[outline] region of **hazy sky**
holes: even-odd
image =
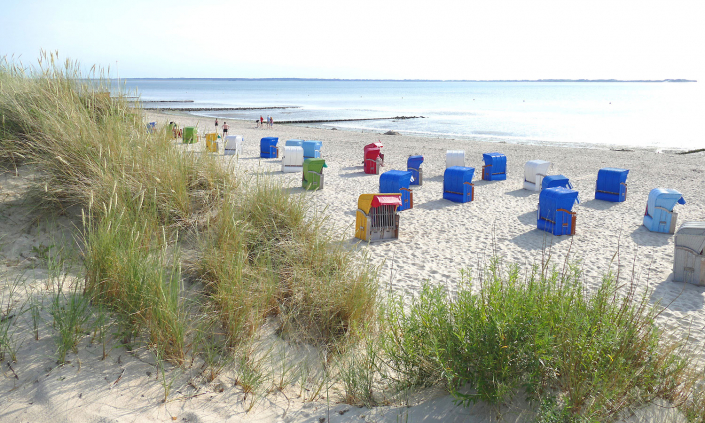
[[[117,1],[87,0],[0,0],[0,55],[14,56],[26,64],[35,63],[40,50],[58,50],[61,57],[75,59],[84,65],[110,66],[111,75],[123,77],[263,77],[481,79],[599,78],[638,79],[683,78],[705,80],[705,0],[635,1],[506,0],[466,1],[369,1],[269,0],[265,1],[173,0],[131,0]]]

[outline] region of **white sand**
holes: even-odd
[[[351,247],[358,243],[352,231],[359,194],[378,192],[379,177],[362,173],[363,145],[381,140],[386,161],[383,170],[405,169],[408,155],[423,154],[424,186],[414,188],[414,209],[401,212],[400,240],[361,245],[381,267],[381,285],[385,288],[411,296],[425,279],[455,289],[461,268],[476,268],[496,253],[508,262],[538,263],[550,252],[552,261],[561,266],[569,249],[571,258],[580,260],[587,286],[596,286],[619,248],[620,280],[630,282],[634,270],[639,288],[653,289],[652,300],[668,305],[659,319],[659,325],[685,337],[700,358],[705,334],[705,288],[672,282],[673,236],[649,232],[641,223],[649,190],[656,187],[673,188],[682,192],[688,204],[676,207],[679,224],[688,220],[705,221],[705,156],[701,153],[686,155],[665,154],[644,150],[621,152],[604,149],[585,149],[401,136],[276,125],[273,129],[258,129],[251,123],[231,121],[229,135],[243,135],[246,142],[237,166],[248,170],[268,173],[291,187],[292,192],[304,194],[343,231],[343,238]],[[201,393],[196,398],[159,404],[161,389],[153,363],[145,351],[130,355],[122,348],[114,349],[106,361],[100,361],[99,347],[80,347],[81,370],[74,354],[71,364],[59,369],[53,361],[53,346],[46,328],[39,343],[30,337],[23,341],[14,368],[19,380],[4,366],[5,378],[0,381],[0,421],[171,421],[173,415],[179,421],[294,421],[315,422],[328,415],[326,402],[308,402],[274,393],[246,415],[242,393],[224,376],[219,378],[225,390],[221,393],[213,383],[197,392],[185,385],[192,375],[182,374],[176,381],[172,398]],[[553,162],[550,174],[564,173],[581,193],[582,204],[577,207],[577,235],[556,237],[536,229],[537,193],[522,190],[524,162],[537,158]],[[333,403],[330,414],[332,421],[397,421],[408,414],[408,421],[495,421],[492,410],[479,406],[468,410],[453,406],[450,397],[428,394],[413,401],[420,404],[410,408],[397,404],[370,410]],[[282,174],[279,159],[259,159],[259,139],[265,136],[278,136],[282,145],[288,138],[322,140],[322,155],[326,160],[325,189],[307,194],[300,187],[300,173]],[[48,243],[37,229],[27,222],[3,210],[2,268],[6,275],[17,274],[25,261],[32,260],[31,246]],[[442,181],[447,149],[466,150],[466,165],[475,167],[475,201],[461,205],[442,199]],[[611,203],[594,200],[594,187],[598,169],[605,167],[630,168],[627,202]],[[508,158],[508,180],[492,182],[481,181],[482,152],[503,152]],[[198,125],[202,132],[214,130],[212,119],[149,113],[146,121],[177,121],[181,126]],[[7,211],[22,175],[18,178],[5,173],[0,181],[0,200]],[[664,421],[661,408],[653,407],[628,421]],[[520,406],[504,416],[505,421],[523,420]],[[36,286],[47,276],[39,270],[30,275]],[[186,148],[202,152],[204,141]],[[122,380],[110,389],[124,368]]]

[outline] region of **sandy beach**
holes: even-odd
[[[580,148],[484,142],[278,125],[273,128],[256,128],[252,122],[229,121],[229,135],[244,136],[242,156],[223,156],[223,142],[218,154],[244,172],[265,174],[277,179],[293,193],[306,196],[316,213],[326,214],[330,227],[340,232],[343,242],[368,254],[373,263],[380,266],[381,288],[413,297],[423,281],[444,285],[453,292],[459,281],[460,269],[481,269],[493,255],[526,268],[546,260],[561,267],[567,259],[579,263],[587,287],[596,287],[607,272],[618,272],[622,284],[635,283],[639,291],[651,290],[651,302],[659,301],[666,307],[657,320],[660,327],[684,339],[699,359],[705,359],[705,287],[673,282],[674,235],[649,232],[641,223],[649,190],[660,187],[680,190],[687,203],[676,207],[678,226],[685,221],[705,221],[705,152],[683,155],[636,149]],[[496,413],[480,405],[468,409],[453,405],[451,396],[429,390],[414,396],[410,409],[395,401],[373,410],[272,394],[247,414],[242,393],[227,380],[227,373],[201,391],[190,388],[191,370],[175,375],[174,390],[181,399],[163,404],[158,402],[162,385],[147,351],[128,353],[118,345],[107,360],[101,362],[97,345],[83,348],[70,364],[58,368],[53,359],[51,338],[45,333],[40,342],[30,337],[20,343],[18,355],[28,357],[4,369],[0,387],[0,421],[83,421],[102,422],[173,421],[196,422],[237,421],[269,422],[438,421],[496,421]],[[354,238],[353,227],[359,194],[379,192],[379,176],[363,173],[363,146],[376,141],[383,142],[384,170],[405,169],[408,155],[423,154],[424,185],[413,187],[414,207],[401,213],[399,240],[368,244]],[[5,279],[24,276],[35,289],[41,289],[47,278],[45,270],[28,270],[39,245],[50,245],[58,230],[70,237],[68,222],[55,222],[59,229],[34,225],[28,216],[27,205],[16,203],[34,172],[25,166],[16,173],[3,173],[0,183],[2,243],[0,271]],[[565,174],[580,193],[575,236],[554,236],[535,228],[538,193],[522,189],[524,163],[535,158],[552,162],[549,174]],[[302,190],[300,173],[281,173],[281,159],[259,159],[260,137],[277,136],[281,145],[288,139],[321,140],[323,157],[326,161],[324,190],[309,192]],[[466,166],[474,167],[475,200],[462,205],[441,199],[446,150],[465,150]],[[597,171],[605,166],[629,169],[627,201],[613,204],[593,199]],[[481,181],[482,154],[496,151],[507,155],[507,181]],[[147,112],[144,120],[198,127],[201,134],[214,131],[214,119]],[[650,407],[624,421],[666,421],[669,414],[677,422],[679,417],[669,408]],[[525,421],[524,404],[507,405],[502,421]],[[185,150],[206,155],[204,139],[193,145],[177,144]]]

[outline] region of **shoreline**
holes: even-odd
[[[444,134],[414,132],[401,129],[393,129],[402,136],[454,141],[465,141],[504,144],[566,148],[617,151],[621,152],[644,151],[668,154],[682,154],[697,150],[684,147],[683,148],[661,147],[653,145],[645,146],[638,146],[626,144],[568,142],[539,140],[511,139],[515,137],[466,135],[450,133]],[[356,133],[376,134],[382,137],[393,137],[385,134],[386,130],[363,128],[353,128],[330,125],[335,122],[381,120],[392,120],[396,118],[372,118],[370,119],[351,119],[329,120],[320,125],[312,125],[308,123],[290,123],[274,121],[275,127],[278,125],[313,129],[342,131]],[[186,111],[174,109],[165,109],[143,108],[146,112],[171,116],[190,117],[197,119],[214,119],[236,121],[245,125],[250,123],[250,119],[234,118],[215,114],[205,115],[199,115]],[[242,110],[261,110],[259,108],[244,108]],[[262,110],[270,110],[273,108],[263,108]],[[230,107],[223,110],[234,110]]]

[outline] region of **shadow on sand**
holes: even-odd
[[[429,201],[420,204],[416,203],[414,204],[414,208],[430,210],[438,210],[447,207],[451,207],[460,206],[464,203],[457,203],[441,198],[438,199]]]
[[[592,199],[592,200],[581,202],[579,206],[589,208],[595,210],[607,210],[620,203],[618,203],[600,200]]]
[[[537,217],[537,213],[534,209],[534,211],[530,211],[525,213],[518,216],[517,217],[520,222],[525,225],[531,226],[535,226],[536,225]]]
[[[630,235],[633,240],[637,245],[641,246],[645,246],[658,247],[666,245],[670,243],[673,236],[672,234],[668,234],[656,232],[649,231],[646,227],[642,225],[633,231]]]
[[[570,242],[571,236],[566,235],[560,236],[554,236],[548,232],[537,229],[534,229],[517,236],[511,239],[511,242],[524,249],[536,251],[537,250],[549,250],[552,246],[556,246],[562,243]]]
[[[534,194],[538,194],[538,192],[526,190],[524,189],[516,189],[518,190],[510,191],[506,192],[505,195],[508,195],[516,197],[528,197]]]

